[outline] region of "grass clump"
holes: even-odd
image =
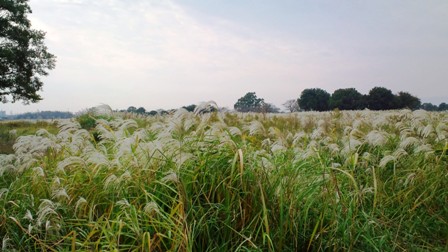
[[[13,145],[18,137],[24,135],[32,135],[36,133],[39,129],[44,129],[52,133],[57,133],[58,130],[56,121],[21,121],[0,121],[0,154],[11,154],[14,152]]]
[[[189,251],[318,251],[332,250],[373,251],[446,250],[448,233],[447,191],[447,114],[415,111],[312,113],[300,113],[276,116],[256,114],[222,114],[217,112],[199,115],[180,110],[172,114],[148,118],[110,115],[107,120],[90,116],[95,126],[88,130],[78,121],[59,122],[57,132],[41,131],[16,139],[14,154],[0,156],[0,236],[3,240],[3,250],[58,250]]]

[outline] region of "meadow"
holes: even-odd
[[[233,113],[229,112],[193,113],[181,109],[171,114],[146,117],[129,114],[103,114],[87,113],[78,119],[58,122],[56,132],[45,127],[30,134],[23,134],[15,139],[14,153],[0,156],[0,235],[2,250],[33,251],[324,251],[328,250],[371,251],[448,251],[448,113],[404,110],[375,112],[366,110],[359,111],[306,112],[282,114]]]

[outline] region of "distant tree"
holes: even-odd
[[[439,109],[438,106],[434,105],[431,103],[424,103],[421,105],[421,109],[423,109],[427,111],[437,111]]]
[[[274,105],[270,103],[264,103],[261,108],[261,111],[259,112],[266,113],[279,113],[280,111],[280,109]]]
[[[127,112],[132,113],[136,113],[137,109],[137,108],[133,106],[129,106],[131,107],[128,107]]]
[[[421,102],[419,98],[412,95],[407,92],[399,92],[397,96],[396,97],[396,107],[400,109],[402,108],[406,108],[414,110],[419,109],[421,105]]]
[[[194,104],[190,104],[192,105],[184,106],[183,107],[183,108],[190,112],[194,112],[194,111],[196,107],[196,105]]]
[[[396,106],[396,100],[391,90],[388,89],[383,87],[374,87],[369,91],[368,100],[368,105],[367,107],[372,110],[385,110],[394,109]]]
[[[298,100],[299,107],[304,110],[307,111],[313,110],[314,111],[325,111],[329,110],[329,108],[330,94],[324,90],[319,88],[315,88],[311,89],[307,89],[303,90],[299,99]]]
[[[288,111],[292,113],[293,112],[298,112],[299,110],[299,105],[297,100],[293,99],[286,101],[283,105]]]
[[[439,104],[441,105],[438,106],[438,110],[440,111],[444,111],[448,110],[448,104],[443,102]]]
[[[158,114],[158,112],[156,112],[158,111],[152,110],[146,114],[149,114],[147,115],[154,116]]]
[[[9,101],[8,96],[12,98],[12,102],[22,100],[25,104],[42,100],[42,97],[36,93],[42,89],[43,83],[39,77],[48,75],[48,70],[55,68],[55,56],[48,52],[44,42],[45,33],[31,28],[31,23],[27,16],[32,11],[27,0],[1,0],[0,7],[0,102],[5,103]]]
[[[145,108],[141,107],[140,107],[134,111],[137,113],[140,114],[145,114],[146,112]]]
[[[30,113],[30,112],[22,114],[11,116],[10,115],[10,119],[16,119],[14,120],[23,119],[66,119],[74,117],[73,113],[69,112],[53,111],[42,111],[38,112]]]
[[[264,99],[260,98],[256,96],[255,92],[248,92],[245,96],[241,97],[234,105],[234,109],[239,112],[261,112],[262,108],[265,104]]]
[[[338,89],[334,91],[330,99],[330,108],[333,109],[337,108],[341,110],[351,110],[364,109],[365,107],[363,100],[363,95],[360,93],[354,88],[346,88],[344,89]]]

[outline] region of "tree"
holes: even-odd
[[[360,93],[354,88],[348,88],[344,89],[338,89],[334,91],[330,99],[330,105],[331,109],[333,109],[337,108],[341,110],[352,110],[363,109],[365,108],[363,100],[363,95]]]
[[[248,92],[245,96],[241,97],[234,105],[234,109],[238,111],[239,112],[261,112],[262,108],[265,104],[264,99],[260,98],[256,96],[255,92]]]
[[[27,0],[2,0],[0,6],[0,101],[4,103],[8,102],[11,97],[12,103],[20,99],[26,104],[42,100],[42,97],[36,93],[42,89],[43,83],[39,77],[48,75],[48,70],[55,68],[55,56],[48,52],[44,42],[45,33],[31,28],[31,24],[27,16],[31,11]]]
[[[141,107],[140,107],[134,111],[137,113],[140,114],[145,114],[146,112],[145,108]]]
[[[393,109],[396,107],[395,103],[396,99],[391,90],[387,89],[383,87],[374,87],[369,91],[368,100],[368,105],[367,107],[372,110],[386,110]]]
[[[153,116],[157,115],[159,113],[155,110],[150,110],[152,111],[148,112],[148,115]]]
[[[289,112],[298,112],[300,108],[299,107],[298,101],[294,99],[292,99],[287,101],[283,104],[284,107],[289,110]]]
[[[127,112],[132,113],[136,113],[137,112],[137,108],[134,106],[130,106],[129,108],[128,106]]]
[[[419,98],[412,95],[407,92],[399,92],[397,96],[396,97],[396,102],[397,108],[408,108],[414,110],[420,108],[421,104],[421,102]]]
[[[312,89],[307,89],[303,90],[299,99],[298,98],[298,103],[300,108],[306,111],[314,110],[315,111],[325,111],[329,110],[329,106],[330,94],[325,91],[325,90],[318,88],[314,88]]]
[[[443,102],[439,104],[438,109],[440,111],[444,111],[448,110],[448,104]]]
[[[421,105],[421,109],[423,109],[427,111],[436,111],[438,110],[438,106],[434,105],[431,103],[424,103]]]
[[[259,112],[266,113],[279,113],[280,111],[280,109],[273,104],[269,103],[264,103],[261,108],[261,111]]]

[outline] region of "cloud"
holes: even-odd
[[[57,78],[59,82],[70,83],[74,95],[81,95],[81,91],[92,90],[92,94],[84,95],[85,102],[93,102],[97,97],[108,98],[102,94],[107,94],[113,97],[114,92],[124,95],[143,106],[179,106],[186,102],[194,103],[213,96],[227,105],[231,105],[230,99],[219,97],[220,93],[243,95],[246,90],[264,89],[267,84],[279,78],[301,78],[300,73],[314,71],[311,62],[321,54],[330,53],[318,45],[297,42],[293,45],[276,38],[253,36],[241,26],[226,20],[215,19],[211,24],[202,23],[185,11],[181,6],[169,1],[134,1],[112,0],[93,1],[47,0],[35,3],[36,10],[40,15],[33,18],[33,24],[46,30],[50,48],[58,55]],[[119,102],[110,97],[105,103],[112,101],[119,106],[128,106],[131,101],[123,99]],[[159,94],[166,95],[170,93],[176,98],[177,103],[168,98],[160,98]],[[51,14],[46,9],[51,5]],[[148,95],[155,95],[148,101]],[[185,97],[185,92],[191,96]]]
[[[231,107],[236,100],[247,92],[254,91],[266,100],[279,105],[288,99],[296,98],[304,88],[320,87],[330,91],[343,87],[356,87],[362,92],[366,92],[375,85],[384,85],[395,90],[404,90],[419,95],[428,96],[433,92],[424,85],[416,86],[417,81],[431,83],[434,88],[441,88],[440,82],[446,75],[441,68],[446,63],[446,33],[441,32],[446,26],[436,8],[417,6],[399,8],[389,2],[357,4],[312,4],[300,5],[296,11],[282,12],[281,5],[276,5],[277,13],[268,19],[258,17],[251,22],[242,22],[243,18],[233,18],[206,12],[199,12],[186,7],[181,1],[107,0],[31,0],[33,26],[46,31],[47,45],[58,58],[57,66],[45,80],[44,100],[34,107],[57,109],[63,100],[73,111],[105,102],[115,108],[125,108],[131,105],[152,108],[171,108],[211,99],[222,105]],[[419,9],[432,15],[436,21],[428,21]],[[281,23],[283,13],[290,13],[286,23]],[[276,26],[269,25],[275,15]],[[406,88],[399,87],[406,82]],[[272,31],[273,27],[282,32]]]

